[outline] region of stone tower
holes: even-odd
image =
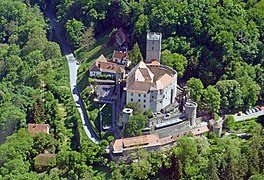
[[[197,103],[190,101],[189,101],[185,103],[185,110],[186,116],[188,119],[190,123],[190,126],[194,126],[196,123],[196,115],[197,107]]]
[[[123,124],[121,124],[123,127],[123,131],[125,128],[126,124],[131,116],[133,115],[133,109],[128,108],[124,108],[122,112],[122,116],[121,123]]]
[[[161,43],[162,35],[161,33],[153,32],[149,32],[147,33],[147,37],[146,54],[146,63],[151,63],[153,59],[154,60],[158,60],[160,63],[161,49]]]

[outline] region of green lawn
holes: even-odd
[[[103,125],[107,124],[109,124],[107,125],[112,124],[112,108],[110,104],[106,104],[106,105],[103,109],[102,111],[103,115],[102,117]],[[97,116],[98,115],[94,121],[94,124],[98,132],[99,132],[100,126],[100,122],[99,111],[96,111],[98,109],[94,110],[97,112]]]
[[[93,48],[89,51],[84,51],[80,48],[74,51],[74,53],[77,59],[81,64],[78,70],[78,80],[77,85],[79,92],[81,92],[89,85],[88,78],[88,72],[89,68],[96,59],[97,58],[102,54],[107,58],[111,58],[114,48],[113,46],[108,46],[108,43],[110,36],[111,31],[107,31],[96,37],[96,43]],[[91,123],[97,133],[99,133],[99,116],[98,112],[99,110],[97,106],[93,106],[93,108],[89,108],[88,109],[87,104],[85,106]],[[103,110],[103,120],[104,124],[111,124],[112,116],[112,112],[111,107],[110,105],[106,105],[106,106]],[[86,101],[93,101],[93,99],[89,100],[83,100],[87,103]]]
[[[252,118],[254,119],[250,119],[245,121],[236,122],[235,125],[234,129],[233,127],[234,130],[232,131],[236,132],[245,133],[250,133],[253,129],[254,131],[254,127],[259,124],[257,123],[255,118]]]
[[[82,51],[82,49],[80,48],[74,51],[75,57],[76,55],[77,60],[81,62],[81,64],[78,71],[78,82],[82,81],[83,78],[87,78],[88,74],[88,70],[89,68],[96,59],[97,58],[102,54],[104,54],[105,57],[110,58],[113,52],[114,48],[113,46],[108,46],[107,44],[109,40],[110,36],[110,31],[106,31],[96,38],[96,43],[93,48],[89,51]]]
[[[108,104],[103,108],[102,113],[103,111],[103,124],[111,124],[112,122],[112,108],[110,104]]]
[[[63,104],[59,103],[58,105],[59,111],[61,115],[61,119],[60,124],[61,122],[61,127],[63,128],[66,133],[67,131],[67,134],[71,133],[71,130],[67,130],[65,127],[65,121],[67,117],[67,113],[65,108]],[[63,144],[70,143],[70,140],[68,136],[65,136],[65,138]]]

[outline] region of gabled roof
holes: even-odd
[[[120,139],[116,139],[113,144],[113,152],[115,153],[119,153],[124,151],[125,150],[131,150],[144,147],[149,147],[160,146],[160,143],[158,135],[154,134],[149,134],[151,135],[145,135],[133,137],[126,138]]]
[[[151,65],[156,66],[160,66],[160,62],[157,60],[156,59],[152,60],[150,63],[146,63],[147,66]]]
[[[96,60],[96,64],[98,64],[98,62],[107,62],[107,60],[103,54],[101,54]]]
[[[43,132],[44,133],[49,133],[49,125],[47,124],[28,124],[28,132],[34,135],[37,133]]]
[[[122,28],[119,28],[115,35],[116,40],[119,46],[121,46],[126,40],[126,38],[125,33],[124,33]]]
[[[96,60],[91,66],[89,69],[91,71],[97,71],[106,72],[115,73],[121,70],[119,69],[125,69],[125,65],[121,64],[117,64],[117,63],[111,61],[107,61],[107,60],[104,55],[100,55]]]
[[[129,92],[148,93],[149,90],[158,90],[163,89],[173,82],[173,80],[177,78],[176,75],[177,75],[176,71],[172,71],[171,69],[167,68],[164,66],[158,65],[146,64],[142,61],[136,65],[130,72],[128,75],[127,80],[127,91]]]
[[[114,50],[113,54],[113,58],[120,59],[122,59],[127,56],[127,53],[126,52],[118,51]]]
[[[150,91],[151,87],[151,83],[147,82],[143,82],[137,81],[133,83],[132,84],[129,88],[129,92],[140,93],[146,94]]]

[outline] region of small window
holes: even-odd
[[[138,102],[140,102],[140,99],[138,99]]]
[[[144,100],[144,104],[146,102],[145,98]]]
[[[146,108],[146,105],[143,105],[143,108]]]
[[[154,99],[154,96],[152,96],[152,99]]]
[[[154,50],[154,47],[152,47],[152,50]]]
[[[200,129],[197,130],[200,131]]]
[[[133,93],[131,93],[131,96],[133,96]]]
[[[146,97],[145,93],[144,96],[145,97]]]
[[[141,94],[138,94],[138,97],[141,97]]]
[[[131,101],[133,101],[133,98],[131,98]]]

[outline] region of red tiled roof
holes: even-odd
[[[125,69],[125,65],[118,64],[113,62],[99,62],[98,65],[98,69],[99,67],[100,71],[105,72],[117,72],[119,68]]]
[[[28,132],[33,134],[34,135],[37,133],[41,132],[45,133],[49,133],[49,125],[47,124],[28,124]]]
[[[130,89],[127,89],[128,92],[143,93],[147,94],[149,91],[151,87],[151,83],[147,82],[144,82],[136,81],[130,85],[129,88]]]
[[[114,50],[113,57],[113,58],[120,59],[124,59],[122,58],[126,57],[126,53],[122,52],[123,51],[118,51]]]
[[[148,66],[143,62],[142,61],[132,69],[129,73],[127,79],[127,91],[130,92],[135,91],[142,92],[146,92],[150,89],[151,90],[158,90],[163,89],[173,82],[173,80],[177,78],[176,73],[171,70],[167,68],[167,69],[162,66],[154,66],[149,64]]]
[[[104,56],[105,55],[102,55],[95,60],[97,61],[93,63],[89,69],[90,71],[94,71],[109,72],[115,72],[120,71],[120,68],[125,69],[125,65],[121,64],[118,64],[114,62],[108,61],[107,60]]]
[[[147,135],[132,137],[120,139],[116,139],[113,144],[113,148],[114,152],[119,153],[117,152],[121,152],[124,150],[131,150],[142,147],[148,147],[159,146],[160,144],[159,138],[158,135],[154,134],[149,134],[151,135]]]
[[[156,66],[160,66],[160,62],[157,60],[155,59],[150,62],[152,63],[146,63],[147,66],[151,65]]]

